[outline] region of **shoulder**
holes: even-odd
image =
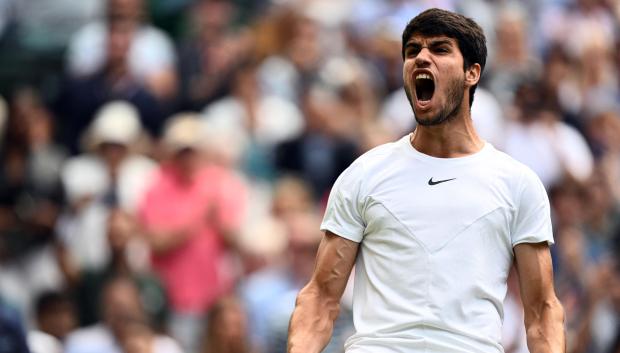
[[[493,168],[503,172],[513,178],[519,180],[524,179],[535,180],[539,180],[539,178],[535,172],[531,168],[504,152],[496,149],[493,146],[493,151],[489,155],[489,165]]]
[[[396,154],[401,146],[401,140],[396,141],[388,143],[377,146],[371,149],[364,153],[355,160],[352,164],[352,166],[358,166],[365,170],[371,170],[379,166],[383,165],[386,161],[390,161],[392,156]]]
[[[485,175],[485,181],[505,191],[504,195],[508,198],[515,207],[522,203],[525,190],[531,196],[543,200],[546,196],[546,191],[540,178],[530,167],[512,157],[506,153],[498,150],[491,146],[491,151],[487,154],[483,164],[484,171],[480,170],[480,175]]]
[[[352,162],[350,166],[340,175],[336,184],[339,188],[346,188],[359,187],[363,184],[366,185],[376,180],[381,180],[380,176],[382,171],[394,169],[395,165],[402,164],[397,157],[401,155],[400,151],[402,148],[402,139],[400,140],[380,145],[373,148],[364,153]]]

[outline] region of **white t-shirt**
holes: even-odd
[[[321,229],[361,244],[356,264],[353,307],[356,332],[345,344],[347,353],[446,352],[503,352],[501,341],[503,302],[507,288],[506,281],[513,259],[513,246],[520,243],[553,242],[549,202],[543,185],[531,170],[488,144],[480,152],[460,158],[436,158],[415,151],[407,135],[398,141],[377,147],[357,159],[334,183]]]
[[[144,25],[137,30],[132,40],[128,55],[127,62],[130,71],[135,78],[141,81],[147,80],[149,76],[174,67],[176,59],[174,44],[166,33],[150,25]],[[90,75],[102,68],[106,61],[107,51],[107,36],[108,30],[106,24],[100,21],[90,23],[82,28],[72,37],[67,50],[67,66],[70,73],[79,76]]]

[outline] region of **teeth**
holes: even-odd
[[[427,79],[432,80],[432,77],[430,75],[423,73],[418,74],[415,78],[417,79],[415,80],[422,79]]]

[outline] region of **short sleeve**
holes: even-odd
[[[536,174],[528,169],[523,175],[517,191],[517,208],[512,225],[511,234],[511,238],[512,246],[522,243],[535,243],[546,242],[550,244],[554,244],[551,221],[549,199],[542,183]]]
[[[354,163],[342,173],[334,184],[329,197],[325,214],[320,230],[329,231],[339,236],[358,243],[362,241],[365,225],[362,214],[363,204],[363,197],[361,196],[362,168],[359,163]]]

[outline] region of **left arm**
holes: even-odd
[[[523,302],[528,347],[532,353],[565,353],[564,310],[554,291],[552,267],[550,252],[547,243],[522,243],[514,246],[516,268],[518,273],[521,295]]]

